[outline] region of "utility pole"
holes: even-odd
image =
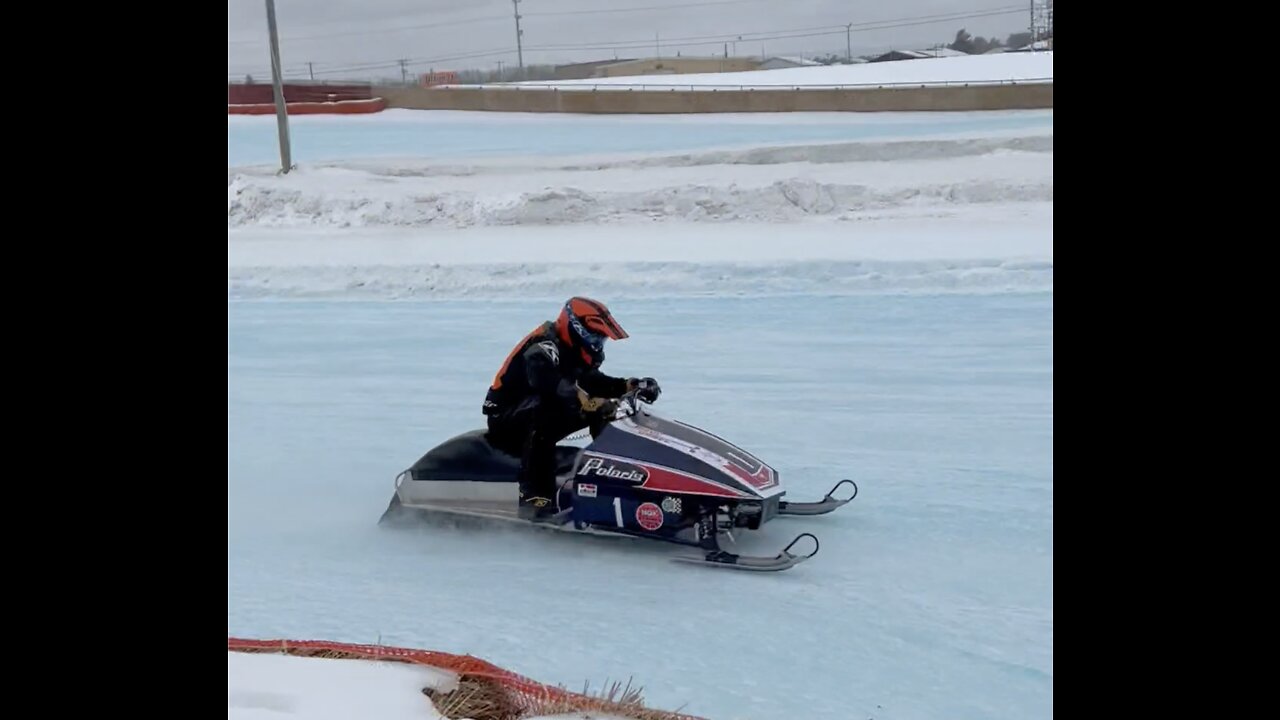
[[[313,62],[309,61],[307,63],[309,71],[310,80],[314,82]]]
[[[519,14],[518,5],[521,0],[512,0],[513,4],[513,11],[515,22],[520,79],[524,79],[524,69],[522,51],[522,36],[523,32],[520,26],[521,15]]]
[[[1031,37],[1031,41],[1030,52],[1035,52],[1036,34],[1035,11],[1035,0],[1030,0],[1030,17],[1029,15],[1030,24],[1029,28]]]
[[[402,84],[407,86],[407,59],[400,59],[399,62],[401,68],[402,74]]]
[[[655,57],[659,58],[661,57],[660,50],[660,46],[659,31],[655,31]]]
[[[274,0],[265,0],[268,23],[274,95],[278,125],[278,138],[281,161],[281,172],[286,174],[292,169],[290,141],[288,127],[288,117],[281,76],[281,65],[279,53],[277,27]]]
[[[846,25],[846,34],[847,50],[846,59],[847,63],[851,63],[851,28],[852,24],[851,22]]]

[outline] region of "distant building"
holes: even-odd
[[[1009,52],[1024,52],[1053,50],[1053,44],[1052,37],[1039,40],[1032,43],[1016,49],[1007,50]]]
[[[635,59],[615,59],[602,60],[559,65],[554,68],[554,80],[573,80],[594,77],[597,69],[603,66],[624,62],[630,62]]]
[[[895,50],[870,58],[869,62],[880,62],[943,57],[959,57],[968,56],[968,53],[943,47],[920,50]]]
[[[769,58],[760,64],[754,69],[763,70],[769,70],[822,65],[823,64],[813,60],[796,57],[775,56]]]
[[[614,61],[598,66],[590,77],[613,77],[649,75],[737,72],[759,69],[760,62],[756,59],[715,57],[704,58],[684,57],[667,57],[630,60],[626,61]]]

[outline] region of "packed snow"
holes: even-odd
[[[936,217],[862,219],[840,225],[676,224],[652,227],[621,226],[604,231],[597,226],[482,228],[424,233],[393,230],[322,230],[235,230],[229,249],[229,292],[232,298],[343,299],[551,298],[582,292],[617,298],[722,295],[760,295],[900,293],[976,293],[1052,290],[1052,211],[1039,202],[1029,207],[999,206]],[[971,241],[955,237],[957,223],[979,231]]]
[[[228,625],[232,636],[368,642],[472,654],[543,682],[571,687],[633,678],[651,705],[714,718],[1022,720],[1053,717],[1052,112],[742,118],[557,117],[425,112],[411,118],[299,118],[293,129],[298,170],[280,177],[270,171],[273,119],[229,120],[228,207]],[[789,519],[738,539],[742,552],[773,553],[802,530],[819,535],[822,550],[812,561],[779,575],[753,575],[670,564],[667,549],[626,542],[428,528],[398,532],[376,526],[397,474],[439,441],[483,424],[479,402],[509,346],[576,292],[608,301],[632,337],[609,346],[606,372],[657,376],[665,390],[654,412],[704,427],[759,454],[779,469],[790,499],[817,499],[843,476],[859,482],[859,498],[831,517]],[[303,708],[302,689],[282,679],[249,688],[279,706]],[[418,678],[399,675],[380,694],[412,689]]]
[[[492,157],[422,159],[352,157],[305,164],[285,176],[256,165],[228,169],[229,293],[237,298],[423,298],[561,294],[575,287],[620,296],[723,293],[788,294],[820,287],[827,293],[1039,290],[1052,288],[1052,125],[1019,129],[928,126],[924,134],[905,133],[918,119],[868,119],[883,132],[867,139],[835,143],[787,142],[746,147],[621,154],[584,147],[575,155]],[[430,138],[433,125],[424,121],[420,135]],[[988,122],[1026,115],[988,115]],[[617,127],[630,127],[628,118],[613,120]],[[958,240],[956,227],[969,228]]]
[[[1021,132],[1052,132],[1052,111],[1018,111],[911,113],[720,113],[634,116],[488,112],[389,110],[377,114],[350,116],[305,115],[289,118],[292,160],[304,167],[333,161],[406,163],[409,168],[440,164],[515,163],[528,159],[573,157],[588,162],[724,150],[757,149],[768,151],[782,145],[850,143],[884,140],[986,138]],[[279,168],[278,131],[276,117],[228,115],[228,164],[232,170],[256,165],[264,169]]]
[[[680,87],[700,89],[772,89],[894,85],[984,84],[1016,82],[1053,82],[1053,51],[915,59],[846,65],[817,66],[736,72],[640,75],[513,83],[508,85],[556,87],[567,89],[616,88],[661,90]]]

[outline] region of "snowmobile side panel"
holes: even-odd
[[[778,485],[777,471],[744,449],[698,427],[686,423],[645,414],[638,414],[630,418],[637,426],[653,430],[693,447],[702,448],[729,461],[721,469],[732,474],[758,491],[766,490]]]
[[[638,414],[609,424],[588,448],[605,454],[643,459],[648,462],[717,481],[756,497],[770,497],[784,492],[777,482],[777,473],[744,451],[707,435],[703,441],[710,444],[715,450],[681,436],[692,436],[693,431],[690,427],[646,414]]]
[[[576,473],[586,481],[618,485],[660,493],[704,496],[732,501],[743,500],[755,500],[756,496],[727,483],[717,482],[707,477],[660,465],[651,459],[641,461],[600,452],[593,445],[580,455]]]

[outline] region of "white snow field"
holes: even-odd
[[[1053,717],[1053,474],[1052,113],[654,118],[423,113],[412,117],[325,119],[294,135],[298,171],[279,177],[270,172],[274,118],[229,119],[228,218],[228,623],[231,636],[373,642],[474,655],[541,682],[578,687],[634,678],[650,706],[719,719],[1023,720]],[[830,516],[780,519],[737,541],[742,551],[771,554],[804,530],[822,540],[817,557],[781,574],[750,574],[671,563],[672,546],[628,541],[428,527],[399,531],[376,526],[399,473],[433,445],[481,425],[483,393],[513,343],[577,292],[608,302],[632,338],[608,346],[607,372],[658,377],[665,391],[652,411],[706,428],[757,453],[779,470],[790,499],[817,499],[842,477],[858,481],[859,498]]]
[[[770,90],[800,87],[821,88],[856,86],[899,85],[984,84],[1019,82],[1053,82],[1053,50],[956,57],[927,58],[899,61],[845,65],[815,66],[725,73],[663,74],[507,83],[513,86],[536,86],[559,87],[567,90],[593,88],[628,88],[638,90],[660,90],[673,88]]]

